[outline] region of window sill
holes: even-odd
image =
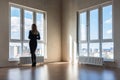
[[[17,58],[9,58],[8,61],[19,61],[19,59]]]
[[[8,61],[20,61],[20,59],[18,58],[9,58]],[[24,57],[31,57],[29,56],[21,56]],[[36,56],[39,57],[44,57],[42,56]],[[46,60],[48,58],[43,58]]]
[[[114,59],[104,59],[104,62],[114,62]]]

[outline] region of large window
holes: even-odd
[[[108,4],[102,4],[102,5],[91,8],[86,9],[79,12],[78,17],[78,36],[79,44],[78,42],[79,48],[79,56],[97,57],[103,57],[105,61],[106,60],[113,60],[114,58],[114,49],[113,34],[112,17],[112,4],[110,3],[106,3]]]
[[[42,11],[26,7],[25,7],[11,3],[10,4],[10,28],[9,43],[9,58],[10,60],[15,59],[19,59],[19,57],[24,56],[30,56],[29,44],[28,33],[29,35],[29,30],[31,30],[31,25],[34,23],[36,23],[37,27],[38,31],[39,30],[41,38],[41,40],[38,40],[38,44],[36,52],[37,57],[38,56],[42,56],[47,57],[46,50],[46,31],[45,18],[46,16],[44,11]]]
[[[114,45],[113,40],[113,34],[112,36],[113,32],[112,19],[112,5],[107,5],[109,6],[103,6],[102,9],[102,57],[105,57],[107,59],[113,59],[114,58],[113,51],[113,43]]]

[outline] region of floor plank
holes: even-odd
[[[63,62],[58,62],[60,63],[51,63],[38,66],[33,68],[34,67],[28,66],[22,66],[10,68],[0,68],[0,80],[119,80],[120,78],[120,69],[114,68],[108,68],[96,66],[84,65],[71,64]]]

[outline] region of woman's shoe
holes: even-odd
[[[32,63],[32,67],[35,67],[36,65],[36,63]]]

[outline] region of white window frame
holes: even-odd
[[[80,31],[79,33],[80,26],[79,23],[79,18],[76,20],[78,20],[77,23],[78,21],[78,34],[77,32],[78,36],[77,34],[78,39],[78,47],[79,47],[80,44],[83,43],[87,43],[87,50],[88,54],[87,54],[89,58],[89,50],[90,48],[89,47],[90,43],[99,43],[100,49],[99,47],[100,51],[100,57],[102,57],[102,43],[107,42],[113,42],[113,47],[114,45],[114,43],[113,36],[114,38],[113,33],[114,33],[113,30],[114,32],[113,27],[113,22],[112,25],[112,39],[103,39],[103,38],[102,34],[103,36],[102,32],[103,34],[102,29],[103,29],[102,22],[102,15],[103,17],[102,12],[102,7],[103,7],[107,6],[112,5],[112,11],[113,9],[112,1],[109,1],[95,6],[94,6],[84,9],[83,9],[77,12],[79,13],[77,14],[78,16],[79,17],[79,14],[82,13],[86,12],[86,19],[87,17],[86,21],[87,31],[86,29],[87,33],[86,37],[87,35],[87,40],[79,41],[80,35],[79,36]],[[90,11],[94,9],[98,9],[98,32],[99,36],[98,34],[98,39],[96,40],[90,40]],[[114,61],[114,50],[113,52],[113,59],[104,59],[104,61]],[[80,53],[79,48],[78,49],[78,54],[80,57],[80,54],[79,51]],[[113,14],[112,16],[113,19]],[[113,13],[113,11],[111,12]]]
[[[45,54],[44,52],[44,58],[47,59],[47,12],[45,11],[40,10],[28,7],[13,3],[10,2],[9,5],[9,13],[10,11],[9,18],[9,25],[10,23],[9,30],[9,44],[11,42],[15,43],[13,42],[17,42],[21,43],[21,50],[22,48],[21,55],[23,52],[23,43],[27,43],[25,42],[29,43],[29,40],[25,40],[25,36],[24,33],[25,35],[24,30],[25,30],[24,27],[25,29],[24,24],[24,10],[32,11],[33,13],[33,23],[36,23],[36,13],[43,13],[44,15],[44,21],[43,25],[44,23],[43,31],[44,29],[43,33],[44,31],[43,35],[44,33],[43,40],[38,40],[38,45],[40,43],[44,44],[44,50]],[[16,39],[11,39],[11,7],[20,8],[20,17],[21,15],[20,19],[21,17],[20,22],[20,40]],[[20,60],[18,58],[8,58],[9,61],[13,61]]]

